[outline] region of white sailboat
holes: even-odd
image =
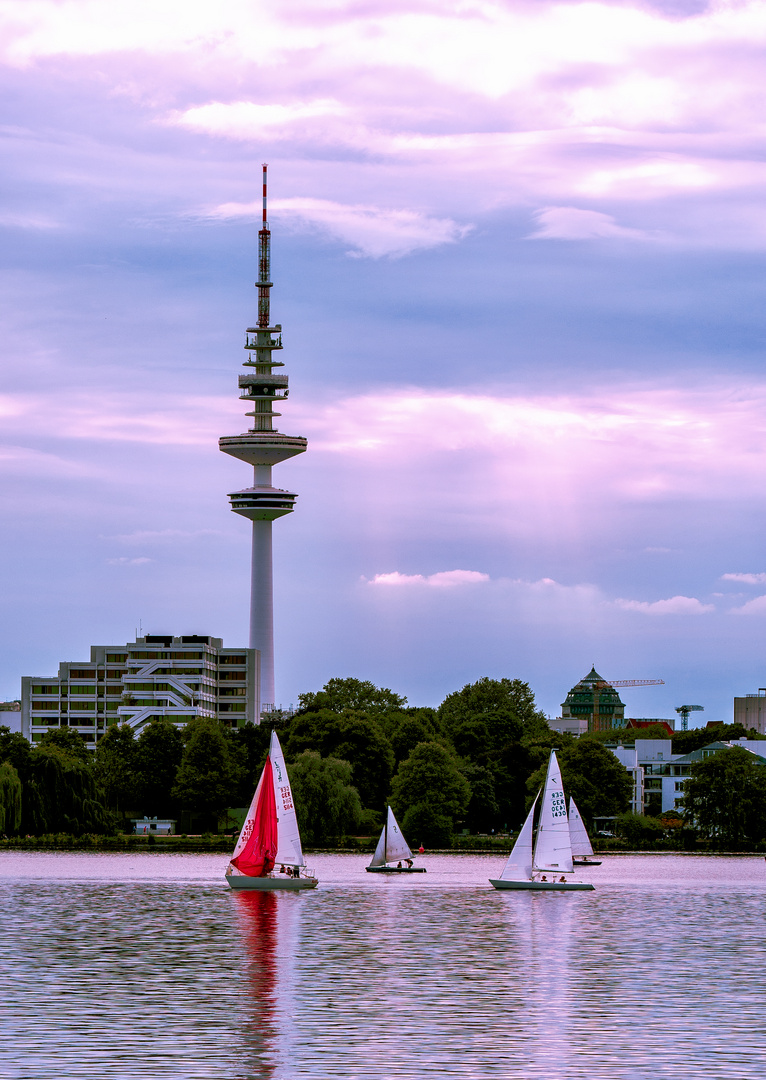
[[[387,809],[386,821],[371,862],[365,869],[369,872],[394,873],[426,873],[426,867],[413,867],[412,862],[414,856],[402,834],[390,805]],[[399,864],[395,866],[389,864],[395,862]]]
[[[269,753],[241,832],[226,872],[226,879],[231,889],[239,890],[295,890],[315,888],[319,882],[306,868],[292,795],[283,754],[276,732],[272,732]]]
[[[570,795],[569,806],[569,825],[573,862],[574,866],[597,866],[601,864],[600,860],[593,859],[594,853],[584,822],[572,797]]]
[[[532,844],[534,815],[539,793],[535,800],[499,879],[489,879],[494,888],[503,890],[556,891],[590,891],[595,887],[588,883],[568,880],[564,875],[573,873],[572,853],[568,819],[559,766],[554,749],[550,755],[545,783],[543,789],[537,833],[533,849]]]

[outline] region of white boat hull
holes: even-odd
[[[589,883],[571,881],[561,882],[547,881],[490,879],[490,884],[496,889],[500,890],[533,891],[594,891],[594,886]]]
[[[243,875],[227,875],[226,879],[231,889],[236,890],[251,890],[264,891],[285,890],[294,891],[317,888],[318,879],[311,877],[290,878],[284,877],[251,877]]]

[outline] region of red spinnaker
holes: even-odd
[[[257,877],[266,875],[273,869],[278,848],[278,839],[276,807],[271,760],[267,757],[263,773],[260,794],[253,818],[245,824],[251,826],[250,834],[242,850],[231,862],[243,875]]]

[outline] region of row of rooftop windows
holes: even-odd
[[[152,674],[156,677],[173,675],[181,682],[185,681],[189,676],[195,676],[212,685],[216,682],[244,682],[247,674],[243,671],[227,671],[220,674],[217,681],[201,669],[196,669],[186,669],[181,672],[171,669],[160,670]],[[97,688],[95,684],[75,685],[69,685],[63,680],[44,684],[33,684],[30,691],[34,695],[58,695],[60,689],[65,696],[67,691],[71,694],[94,694]],[[133,687],[144,686],[148,688],[159,685],[155,682],[149,683],[129,683],[125,684],[112,679],[112,691],[117,692],[124,684]]]

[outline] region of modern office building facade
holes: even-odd
[[[742,724],[748,730],[753,729],[760,734],[766,734],[766,688],[760,688],[757,694],[748,694],[743,697],[734,697],[733,722]]]
[[[111,724],[127,722],[138,734],[152,719],[165,718],[181,727],[197,716],[213,717],[234,728],[260,721],[259,685],[261,659],[256,649],[224,648],[222,639],[206,636],[147,635],[121,646],[91,646],[90,660],[61,662],[57,676],[22,677],[21,732],[35,743],[52,727],[67,726],[79,732],[92,750]]]

